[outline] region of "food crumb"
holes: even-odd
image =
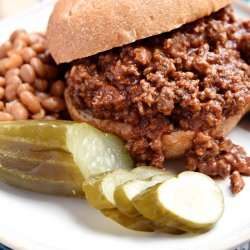
[[[230,177],[231,183],[231,189],[233,194],[237,194],[238,193],[244,188],[245,184],[245,183],[242,177],[238,171],[234,171]]]

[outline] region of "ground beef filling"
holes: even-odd
[[[240,22],[235,20],[231,7],[227,7],[207,17],[186,25],[169,33],[146,39],[81,60],[76,61],[70,71],[66,76],[68,83],[68,89],[74,105],[79,109],[90,109],[94,117],[127,123],[134,127],[133,136],[126,141],[127,147],[139,163],[153,165],[159,167],[163,167],[164,159],[161,143],[162,134],[169,133],[175,129],[202,131],[212,131],[220,121],[242,111],[249,100],[250,80],[250,69],[249,65],[250,59],[250,21]],[[211,175],[215,173],[224,176],[231,168],[223,158],[223,167],[218,168],[218,163],[214,163],[209,171],[199,163],[199,170]]]
[[[235,194],[239,193],[244,187],[245,185],[244,179],[243,181],[242,177],[238,171],[234,171],[230,177],[231,181],[231,185],[232,193]]]
[[[243,148],[239,146],[232,143],[231,140],[226,140],[222,138],[213,138],[210,136],[200,132],[196,136],[193,141],[193,148],[186,152],[186,165],[188,170],[198,170],[203,173],[210,176],[216,176],[225,177],[231,174],[231,186],[233,193],[237,193],[242,190],[244,186],[244,182],[240,175],[241,174],[250,176],[250,157],[247,157],[246,153]]]

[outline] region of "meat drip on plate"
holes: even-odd
[[[232,143],[231,140],[227,140],[220,138],[215,139],[203,133],[198,133],[193,141],[193,148],[186,152],[186,165],[188,170],[198,170],[203,173],[210,176],[214,177],[218,176],[224,178],[231,174],[231,186],[233,193],[237,193],[241,191],[245,184],[240,174],[250,176],[250,157],[247,157],[245,150],[241,147]]]

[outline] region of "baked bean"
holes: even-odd
[[[43,120],[45,117],[46,112],[45,111],[42,107],[40,111],[40,112],[36,114],[31,116],[32,119],[37,120]]]
[[[26,64],[22,65],[22,66],[20,70],[20,75],[23,81],[28,83],[32,84],[34,83],[36,79],[36,75],[34,69],[30,66],[32,65]]]
[[[17,95],[17,89],[19,85],[18,83],[13,83],[11,84],[6,86],[5,91],[5,97],[7,101],[12,101],[16,99]]]
[[[23,33],[27,34],[27,32],[23,29],[20,29],[16,30],[13,32],[12,33],[10,36],[9,41],[10,39],[10,42],[14,43],[15,40],[19,37],[21,33]]]
[[[38,58],[40,58],[44,64],[51,64],[49,63],[53,62],[53,60],[49,51],[47,50],[46,49],[45,53],[40,54],[39,53]]]
[[[8,102],[5,104],[5,108],[4,111],[10,113],[12,105],[18,100],[13,100],[15,101]]]
[[[8,75],[10,76],[6,77],[6,85],[16,84],[16,86],[20,84],[22,84],[22,82],[20,78],[18,76],[14,75]]]
[[[49,94],[44,92],[36,91],[36,93],[35,93],[37,98],[40,100],[41,103],[42,101],[49,98],[51,96]]]
[[[39,77],[44,78],[46,75],[45,67],[42,61],[40,61],[42,60],[36,57],[35,57],[31,59],[30,63],[31,65],[34,69],[36,73]]]
[[[5,59],[0,60],[0,76],[4,76],[7,70],[7,68],[8,58],[3,58]]]
[[[35,95],[28,91],[22,91],[19,95],[19,97],[21,101],[27,108],[31,113],[36,114],[40,112],[41,108],[41,106],[38,100]]]
[[[35,33],[30,33],[29,36],[30,41],[31,45],[35,44],[36,43],[44,43],[42,44],[46,43],[46,40],[44,34],[42,34],[38,32],[33,32]]]
[[[50,115],[54,116],[56,119],[59,119],[60,114],[58,113],[54,113]]]
[[[56,120],[57,118],[57,117],[50,115],[48,115],[44,117],[44,120],[48,120],[48,121],[52,120]]]
[[[7,70],[10,69],[14,68],[18,68],[23,64],[23,60],[21,56],[18,54],[14,54],[16,53],[12,54],[11,54],[8,59],[6,65]]]
[[[0,121],[13,121],[14,119],[14,117],[10,114],[9,113],[0,111]]]
[[[36,79],[35,84],[34,82],[34,86],[38,91],[42,91],[42,92],[46,91],[46,90],[48,87],[48,81],[44,79]]]
[[[54,79],[58,77],[59,73],[58,67],[51,65],[44,65],[46,72],[46,78],[50,79]]]
[[[27,32],[20,32],[22,33],[18,34],[17,38],[15,39],[14,44],[17,40],[22,41],[23,41],[26,46],[30,44],[30,41],[29,36]]]
[[[47,48],[46,47],[44,43],[38,42],[34,44],[33,43],[32,47],[36,53],[40,54],[45,52]]]
[[[0,100],[2,100],[4,98],[5,94],[5,89],[2,87],[0,87]]]
[[[29,36],[30,44],[32,45],[36,43],[38,43],[42,41],[44,41],[44,37],[41,37],[39,34],[35,33],[30,33]]]
[[[36,52],[31,48],[30,47],[26,47],[22,49],[21,54],[23,59],[25,63],[29,63],[33,57],[34,58],[36,56]]]
[[[0,110],[2,111],[4,108],[4,102],[2,101],[0,101]]]
[[[12,77],[12,75],[16,75],[19,76],[20,74],[20,69],[18,68],[14,68],[9,70],[8,70],[5,75],[5,78],[7,78],[11,75]]]
[[[8,52],[12,49],[12,43],[8,41],[4,43],[0,46],[0,58],[2,58],[6,57]]]
[[[44,33],[40,31],[37,31],[33,33],[33,34],[37,35],[40,40],[45,41],[46,41],[45,36],[45,34]]]
[[[65,82],[58,80],[60,72],[47,48],[47,42],[45,36],[40,33],[28,33],[23,30],[18,30],[13,32],[8,42],[6,42],[0,46],[0,120],[25,120],[29,118],[39,120],[45,119],[48,120],[54,120],[59,119],[61,111],[65,110],[65,105],[63,95],[65,87]],[[50,80],[54,80],[50,86]]]
[[[12,116],[13,116],[15,120],[27,120],[29,116],[29,112],[28,111],[24,106],[24,105],[19,102],[14,102],[10,109],[10,112]]]
[[[54,97],[50,97],[46,99],[41,101],[42,106],[48,111],[53,112],[59,112],[65,109],[65,104],[63,99],[57,96],[52,96]]]
[[[35,92],[35,90],[30,84],[26,83],[22,83],[24,84],[20,84],[17,89],[17,95],[21,95],[19,94],[24,91],[28,91],[34,94]]]
[[[65,83],[63,81],[59,80],[57,81],[55,81],[51,86],[50,90],[50,94],[53,96],[63,96],[65,88]]]
[[[4,77],[0,77],[0,87],[5,87],[6,83],[6,81]]]
[[[27,45],[26,41],[19,39],[17,39],[13,44],[13,49],[7,53],[9,54],[7,55],[11,55],[12,52],[17,52],[15,53],[21,54],[21,52],[23,49],[23,48],[27,47]]]

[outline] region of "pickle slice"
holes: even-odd
[[[182,233],[182,231],[164,224],[162,227],[153,223],[153,222],[137,213],[137,216],[132,217],[125,214],[117,208],[117,205],[114,199],[114,193],[118,186],[124,186],[121,184],[126,183],[130,180],[141,179],[146,179],[152,176],[152,175],[159,174],[159,171],[155,171],[153,167],[145,167],[143,171],[128,171],[120,169],[94,176],[90,178],[83,183],[83,189],[85,193],[87,201],[94,207],[102,211],[103,214],[108,217],[127,228],[134,230],[141,231],[159,231],[166,232],[172,234],[178,234]],[[171,175],[163,175],[158,177],[158,182],[171,178]],[[133,191],[134,192],[138,191],[135,188]],[[143,187],[137,187],[137,189],[142,188]],[[146,188],[145,185],[144,183],[144,188]]]
[[[222,192],[216,182],[206,175],[195,172],[187,171],[182,173],[176,178],[172,178],[160,184],[155,185],[139,195],[135,197],[132,201],[137,210],[144,216],[150,220],[165,224],[169,226],[175,227],[188,232],[204,232],[209,230],[219,219],[222,215],[224,210],[224,201]]]
[[[177,235],[184,234],[185,232],[185,231],[178,229],[172,226],[169,226],[164,223],[157,222],[150,220],[145,217],[141,215],[144,219],[145,223],[147,223],[148,226],[153,230],[157,232],[165,233],[173,235]]]
[[[112,204],[112,203],[107,200],[101,188],[101,183],[103,179],[106,175],[110,173],[111,172],[107,172],[97,175],[93,176],[84,181],[82,187],[84,193],[89,204],[93,207],[97,209],[107,209],[116,207]]]
[[[184,232],[178,229],[167,225],[163,223],[158,223],[150,220],[144,217],[137,211],[132,202],[132,199],[139,194],[149,188],[157,184],[165,181],[175,176],[173,175],[162,174],[151,177],[150,179],[144,180],[140,180],[138,179],[129,181],[124,184],[117,187],[114,193],[114,198],[116,205],[120,211],[130,217],[135,217],[140,218],[151,228],[155,231],[158,231],[170,234],[181,234]]]
[[[139,213],[134,206],[132,202],[132,199],[148,188],[165,181],[175,176],[172,175],[163,174],[154,176],[147,180],[142,180],[138,179],[129,181],[124,184],[117,187],[114,193],[114,198],[116,206],[118,207],[120,211],[129,216],[135,216],[139,215]]]
[[[105,209],[116,208],[114,197],[115,188],[130,180],[139,179],[145,179],[149,178],[157,173],[162,173],[164,172],[152,167],[139,167],[128,171],[131,168],[123,169],[117,169],[112,171],[106,172],[100,175],[96,175],[89,178],[83,183],[83,190],[85,193],[87,199],[90,204],[97,209]],[[140,170],[136,169],[140,168]]]
[[[96,176],[93,178],[89,178],[83,185],[83,190],[85,193],[87,201],[94,207],[101,210],[104,209],[116,208],[116,206],[113,195],[116,187],[130,180],[137,178],[137,176],[132,174],[128,171],[123,169],[118,169],[113,171],[105,173],[100,176]]]
[[[117,137],[111,134],[104,133],[93,127],[85,123],[79,123],[71,126],[67,131],[67,136],[66,140],[69,151],[73,153],[75,162],[80,168],[85,178],[88,179],[91,175],[95,175],[116,169],[124,169],[128,170],[133,168],[134,163],[130,155],[126,149],[123,142]]]
[[[107,209],[101,210],[102,214],[116,222],[126,228],[132,230],[137,231],[148,232],[152,232],[154,231],[146,222],[141,219],[135,217],[131,217],[127,216],[119,211],[118,209],[114,208],[112,209]]]
[[[160,169],[155,167],[149,166],[140,166],[138,167],[137,167],[131,170],[131,173],[135,174],[139,176],[141,177],[139,178],[147,179],[157,175],[166,174],[167,174],[167,171],[164,169]]]

